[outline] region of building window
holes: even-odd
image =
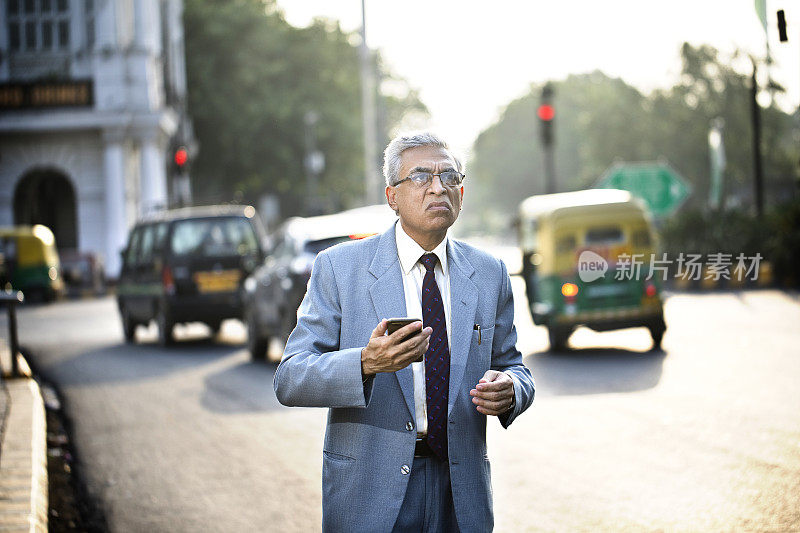
[[[95,17],[94,0],[84,0],[84,10],[85,30],[87,47],[90,51],[94,48],[95,40]]]
[[[58,23],[59,33],[59,48],[63,49],[67,49],[69,46],[69,21],[61,21]]]
[[[21,45],[20,28],[18,23],[10,23],[9,28],[10,43],[10,47],[12,51],[18,51]]]
[[[53,42],[53,23],[50,21],[44,21],[42,24],[42,45],[44,49],[48,49],[52,48]]]
[[[7,7],[7,17],[10,51],[29,51],[68,50],[70,46],[70,17],[68,0],[8,0]]]
[[[36,28],[36,23],[33,21],[29,21],[25,23],[25,43],[27,49],[37,49]]]

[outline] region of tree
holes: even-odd
[[[231,200],[237,192],[248,202],[256,202],[260,194],[271,193],[280,197],[282,216],[300,213],[305,199],[304,140],[304,116],[311,110],[320,118],[315,127],[318,148],[325,155],[326,165],[319,182],[331,209],[352,205],[360,199],[363,187],[363,170],[359,74],[357,50],[351,43],[352,35],[342,31],[336,22],[320,19],[307,28],[295,28],[287,23],[273,0],[187,0],[184,19],[189,96],[188,107],[200,149],[192,170],[196,194],[204,203]],[[403,97],[380,97],[391,127],[401,114],[399,108],[426,112],[415,93],[409,89]]]
[[[611,78],[600,72],[570,76],[553,84],[555,89],[556,173],[560,192],[590,187],[614,161],[645,161],[665,158],[692,183],[694,192],[688,205],[705,206],[708,198],[709,158],[707,137],[711,120],[721,116],[725,122],[724,140],[727,154],[726,190],[741,202],[749,202],[752,192],[752,164],[749,92],[749,74],[742,74],[720,58],[717,50],[708,46],[693,47],[685,43],[681,49],[682,73],[675,87],[644,95],[620,79]],[[528,94],[508,104],[497,123],[483,131],[475,142],[468,173],[480,187],[485,210],[494,209],[509,214],[522,198],[544,192],[541,151],[536,114],[541,86],[533,84]],[[792,163],[798,156],[792,142],[792,117],[771,103],[762,113],[765,179],[767,184],[791,181],[796,172]]]

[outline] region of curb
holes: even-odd
[[[0,382],[8,404],[2,428],[2,443],[0,449],[0,532],[48,532],[48,485],[46,431],[46,419],[43,399],[37,383],[28,373],[27,377],[11,378],[5,376]],[[3,368],[10,362],[10,353],[5,345],[0,347]],[[27,369],[26,361],[20,356],[20,369]]]

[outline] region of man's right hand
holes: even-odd
[[[432,329],[431,327],[423,328],[422,321],[416,321],[399,329],[389,336],[385,335],[387,328],[387,320],[383,318],[372,332],[368,345],[361,352],[361,366],[363,375],[367,376],[382,372],[393,372],[399,370],[420,359],[427,350]],[[408,335],[413,335],[408,339],[404,340]]]

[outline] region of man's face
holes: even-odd
[[[424,239],[437,238],[445,233],[458,217],[463,197],[463,186],[455,187],[443,187],[439,176],[434,176],[430,186],[419,186],[408,180],[394,187],[390,186],[386,188],[386,194],[389,204],[398,214],[404,229],[410,236]],[[427,172],[438,173],[448,170],[456,170],[457,166],[453,157],[443,148],[431,146],[409,148],[402,153],[399,179],[404,179],[413,172]]]

